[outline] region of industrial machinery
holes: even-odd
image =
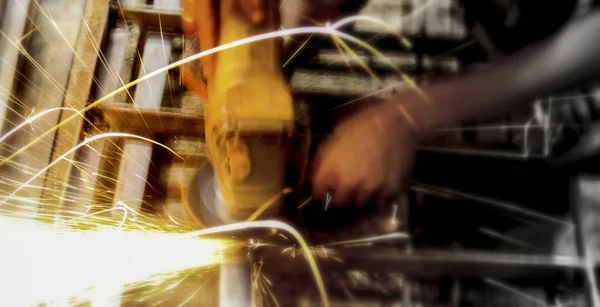
[[[461,9],[447,0],[416,10],[421,1],[371,0],[360,13],[381,19],[411,41],[411,48],[370,22],[360,21],[342,30],[375,46],[390,61],[385,61],[362,48],[353,46],[354,55],[341,54],[335,41],[313,37],[284,69],[280,69],[278,40],[269,40],[217,53],[214,76],[203,74],[198,60],[143,81],[89,110],[84,119],[62,127],[44,141],[54,146],[39,147],[44,158],[25,157],[21,162],[39,170],[85,137],[104,131],[129,132],[150,137],[174,150],[183,160],[159,147],[132,140],[95,142],[68,157],[78,168],[62,162],[49,169],[46,179],[32,184],[28,197],[44,199],[44,204],[59,204],[63,211],[76,208],[76,201],[109,207],[120,201],[133,209],[169,218],[196,229],[244,220],[270,202],[260,216],[281,219],[299,228],[313,248],[333,303],[340,306],[593,306],[597,301],[596,269],[597,233],[594,224],[599,197],[593,133],[574,139],[574,127],[589,126],[599,107],[575,92],[540,98],[529,106],[502,115],[495,121],[447,129],[441,139],[421,149],[409,191],[388,208],[338,208],[309,198],[303,174],[311,153],[328,134],[338,117],[364,96],[383,96],[403,88],[402,78],[388,64],[423,82],[478,66],[484,57],[456,15]],[[188,20],[180,2],[167,0],[69,1],[69,11],[57,0],[39,1],[49,15],[65,17],[51,22],[33,1],[1,0],[2,29],[10,38],[20,38],[40,64],[48,69],[56,82],[45,81],[34,68],[12,71],[23,57],[0,44],[3,61],[13,65],[2,66],[2,86],[24,94],[37,109],[66,106],[81,109],[119,87],[200,50],[190,38],[197,24]],[[188,304],[212,305],[251,301],[270,307],[274,296],[280,306],[316,306],[320,301],[304,259],[290,238],[277,231],[252,236],[260,242],[236,262],[224,265],[219,277],[193,297]],[[264,24],[252,25],[240,15],[235,0],[223,0],[219,8],[220,44],[276,29],[276,9],[271,8]],[[18,71],[50,94],[58,83],[72,95],[41,97],[24,78],[12,78]],[[271,292],[254,293],[251,286],[262,282]],[[32,18],[43,35],[31,31],[26,16]],[[53,50],[63,51],[60,65],[54,65]],[[32,137],[25,133],[13,140],[17,145]],[[250,278],[258,269],[265,278],[258,281]],[[62,114],[47,120],[53,125],[67,115]],[[0,115],[9,119],[15,116],[7,108]],[[55,27],[65,30],[63,38],[51,31]],[[63,193],[49,193],[49,188],[58,185]],[[420,11],[419,18],[397,18]],[[102,54],[97,54],[93,46],[101,46]],[[294,193],[282,193],[290,185]],[[48,123],[32,128],[47,129]]]

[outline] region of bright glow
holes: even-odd
[[[202,236],[219,233],[259,228],[265,229],[269,229],[269,228],[282,230],[292,235],[299,245],[303,252],[313,276],[322,301],[322,306],[327,307],[331,307],[325,285],[317,263],[307,242],[298,231],[288,224],[274,220],[264,220],[266,221],[243,222],[213,227],[192,232],[186,234],[187,236],[194,237]]]
[[[105,296],[118,295],[125,287],[136,283],[149,281],[157,285],[179,272],[194,268],[210,266],[220,263],[226,249],[234,244],[218,240],[200,239],[180,234],[142,231],[120,230],[113,227],[108,227],[86,231],[54,226],[28,220],[0,217],[0,245],[2,249],[0,256],[0,306],[34,305],[46,302],[62,304],[74,298],[81,299],[97,299],[99,294]]]

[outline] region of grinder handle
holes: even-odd
[[[240,130],[262,132],[274,132],[288,134],[293,128],[293,106],[290,92],[281,67],[280,48],[280,41],[276,39],[267,39],[224,50],[218,53],[214,67],[214,79],[208,83],[208,103],[205,109],[205,123],[208,134],[212,133],[215,126],[220,134],[226,130],[240,132]],[[276,1],[266,1],[265,15],[262,23],[258,24],[251,22],[242,11],[239,0],[220,0],[219,39],[220,45],[235,41],[277,29],[279,12]]]
[[[221,82],[215,85],[219,87],[217,91],[221,93],[220,89],[245,81],[241,79],[263,78],[265,82],[285,82],[281,69],[280,48],[279,39],[269,39],[244,45],[219,52],[215,63],[218,68],[214,71],[215,82]],[[275,1],[265,1],[265,15],[259,25],[248,19],[242,8],[241,0],[220,0],[219,41],[220,45],[246,38],[255,35],[277,30],[278,26],[279,11]]]
[[[277,1],[269,0],[250,1],[246,0],[182,0],[182,29],[187,36],[196,38],[198,44],[190,47],[186,51],[186,55],[210,49],[218,45],[245,38],[252,35],[277,30],[279,23],[279,10]],[[218,54],[211,54],[200,59],[200,65],[196,62],[185,65],[181,70],[182,78],[184,83],[202,97],[207,98],[207,83],[213,83],[215,75],[217,58],[222,52]],[[252,60],[265,59],[258,61],[257,65],[273,68],[273,65],[264,65],[270,63],[280,67],[279,48],[277,43],[273,44],[274,39],[270,43],[264,44],[256,43],[250,48],[255,50]],[[244,57],[238,58],[232,57],[243,63],[249,63]],[[260,4],[260,9],[254,9],[255,2]],[[201,69],[200,74],[194,65]],[[242,55],[244,50],[239,50]]]

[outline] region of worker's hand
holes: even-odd
[[[395,102],[381,102],[361,109],[347,118],[335,128],[330,139],[320,147],[315,162],[312,181],[314,197],[321,199],[330,191],[333,195],[332,201],[337,205],[352,203],[360,206],[373,202],[386,205],[395,199],[412,171],[416,148],[416,139],[413,127],[408,124]]]

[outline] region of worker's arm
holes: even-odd
[[[415,99],[403,100],[401,95],[394,100],[402,105],[417,125],[421,139],[427,139],[437,128],[455,126],[469,120],[479,119],[507,109],[514,105],[529,102],[541,95],[554,91],[570,88],[580,83],[600,76],[600,9],[568,24],[551,38],[529,47],[491,66],[485,70],[463,75],[444,82],[435,83],[425,89],[431,101],[429,105]]]
[[[410,174],[417,145],[432,138],[438,128],[456,126],[470,120],[483,118],[505,110],[516,104],[529,102],[541,95],[576,85],[581,82],[600,76],[600,13],[596,11],[584,17],[569,23],[550,38],[508,57],[485,70],[471,73],[432,84],[423,88],[430,102],[425,101],[413,91],[401,93],[389,100],[368,108],[351,116],[335,129],[331,140],[322,146],[316,162],[313,178],[313,191],[315,197],[323,197],[326,192],[333,192],[334,202],[341,204],[348,202],[362,204],[374,199],[382,203],[388,202],[396,195]]]

